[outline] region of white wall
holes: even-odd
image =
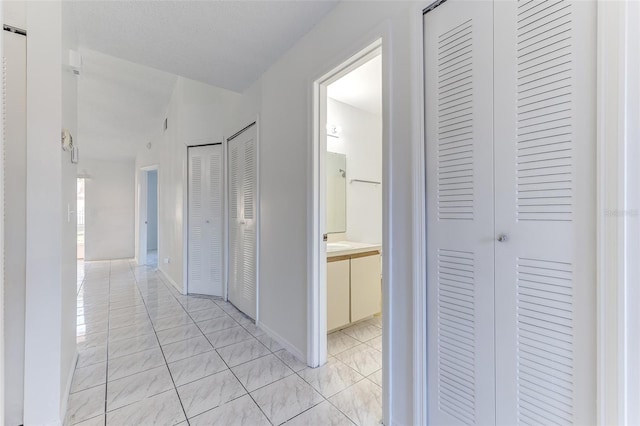
[[[26,29],[26,9],[26,2],[20,1],[5,1],[2,8],[4,14],[3,19],[3,23],[12,26],[23,29]]]
[[[27,65],[27,196],[25,352],[24,424],[60,424],[66,404],[66,393],[75,352],[75,317],[75,273],[75,229],[75,216],[67,217],[67,209],[75,209],[75,166],[70,163],[69,153],[61,151],[60,132],[62,124],[74,129],[74,115],[73,84],[68,81],[63,84],[62,4],[54,2],[26,2],[28,39]]]
[[[147,189],[148,187],[147,196],[147,250],[157,250],[158,246],[158,179],[157,170],[147,172]]]
[[[327,107],[327,122],[343,127],[339,138],[327,138],[327,151],[345,154],[346,158],[346,214],[347,218],[346,237],[348,241],[362,242],[378,244],[382,243],[382,185],[376,185],[351,181],[357,179],[382,182],[382,117],[333,99],[328,98]]]
[[[149,165],[158,165],[158,237],[159,241],[158,254],[158,267],[172,283],[181,291],[185,291],[186,272],[187,190],[187,146],[223,141],[224,137],[225,124],[229,122],[241,96],[236,93],[184,78],[179,77],[167,109],[168,129],[162,132],[162,122],[158,122],[158,132],[151,142],[151,148],[142,147],[136,158],[136,170]],[[135,244],[137,252],[139,246],[138,231],[140,224],[136,221]],[[139,176],[136,172],[136,190],[140,191]]]
[[[61,220],[62,232],[61,252],[62,260],[61,349],[61,388],[62,396],[61,416],[65,415],[67,397],[70,390],[76,359],[77,282],[77,165],[71,162],[71,152],[61,152],[62,192],[61,206],[63,211]],[[78,97],[78,78],[68,66],[69,49],[77,50],[77,44],[74,21],[69,2],[62,2],[62,47],[61,51],[62,71],[62,128],[68,129],[73,136],[74,145],[81,148],[82,142],[78,137],[78,109],[77,105]]]
[[[82,159],[79,167],[87,172],[91,177],[85,180],[85,260],[121,259],[134,257],[134,228],[135,164],[133,159],[111,160]]]
[[[261,196],[260,215],[260,259],[259,266],[260,300],[260,324],[276,333],[291,346],[303,354],[307,353],[307,296],[309,273],[309,236],[311,176],[310,171],[311,145],[311,86],[313,82],[385,33],[383,52],[390,61],[390,69],[383,69],[383,78],[389,81],[390,121],[383,125],[390,137],[389,152],[384,154],[390,161],[389,169],[383,170],[383,180],[393,195],[390,227],[382,231],[389,235],[385,248],[391,260],[384,266],[386,285],[393,297],[387,300],[390,309],[383,313],[390,319],[393,338],[390,362],[393,372],[390,383],[385,383],[385,392],[391,392],[391,406],[386,407],[392,414],[394,424],[412,424],[413,381],[412,336],[413,331],[412,254],[412,144],[419,139],[419,94],[416,86],[419,57],[414,55],[421,36],[419,23],[420,12],[413,2],[342,2],[262,76],[248,92],[238,117],[242,119],[256,112],[260,114],[259,152]],[[233,122],[231,128],[237,128],[241,123]]]

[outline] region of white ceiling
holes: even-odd
[[[76,0],[65,4],[65,22],[75,27],[83,61],[82,73],[78,81],[78,139],[82,147],[81,157],[106,159],[133,158],[141,145],[146,144],[160,127],[178,75],[234,91],[242,91],[252,84],[260,75],[331,10],[338,2],[334,0],[277,1],[266,0],[152,1],[132,0],[128,1]]]
[[[69,5],[72,18],[77,29],[80,46],[88,48],[140,64],[231,90],[242,91],[252,84],[260,75],[329,12],[338,2],[334,0],[278,1],[268,0],[253,1],[239,0],[181,1],[76,1]]]
[[[380,116],[382,112],[382,67],[381,56],[378,55],[333,83],[328,86],[327,91],[327,96],[355,107]]]
[[[135,157],[140,146],[146,144],[161,128],[165,114],[177,77],[171,74],[140,65],[87,49],[81,49],[83,64],[81,74],[78,78],[78,138],[81,148],[80,157],[85,158],[118,159]]]

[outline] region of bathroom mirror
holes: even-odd
[[[326,213],[326,226],[327,233],[342,233],[346,232],[346,155],[327,151],[326,160],[326,178],[327,182],[326,205],[327,210]]]

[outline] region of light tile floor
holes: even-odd
[[[157,266],[158,262],[158,255],[157,250],[149,250],[147,253],[147,266]]]
[[[312,370],[284,349],[230,304],[220,299],[184,296],[164,281],[156,270],[148,266],[138,267],[128,260],[98,262],[78,262],[78,300],[77,339],[79,358],[72,384],[65,425],[280,425],[378,425],[382,416],[381,320],[377,317],[329,335],[328,342],[329,359],[326,365]]]

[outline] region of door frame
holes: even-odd
[[[260,311],[260,247],[261,235],[260,192],[261,185],[260,170],[261,147],[260,140],[260,117],[258,113],[254,120],[245,121],[248,124],[236,126],[240,129],[224,139],[223,148],[224,164],[225,168],[224,172],[225,186],[224,184],[225,212],[225,221],[223,226],[225,227],[225,235],[229,235],[230,218],[228,209],[229,205],[229,187],[230,183],[228,162],[229,150],[229,142],[254,125],[256,129],[256,185],[254,197],[255,197],[255,216],[256,228],[255,251],[256,308],[255,323],[259,327]],[[228,297],[229,287],[228,283],[229,271],[229,239],[227,237],[225,247],[225,271],[224,300],[228,302]]]
[[[640,114],[640,101],[637,95],[640,88],[636,78],[640,70],[640,28],[637,23],[640,18],[640,5],[634,1],[614,2],[598,0],[597,44],[598,48],[597,71],[597,204],[598,211],[597,220],[597,306],[598,310],[597,323],[597,375],[598,423],[603,424],[640,424],[640,338],[640,312],[636,306],[640,293],[640,200],[640,126],[638,122]]]
[[[307,364],[312,367],[317,367],[327,362],[327,294],[326,271],[326,246],[322,239],[326,213],[321,207],[326,201],[325,175],[326,137],[326,126],[321,124],[326,122],[326,88],[330,84],[377,55],[382,55],[382,174],[383,178],[382,199],[383,213],[382,217],[383,239],[382,262],[383,266],[382,291],[383,333],[383,416],[385,420],[391,419],[391,301],[392,275],[390,270],[392,250],[390,243],[391,239],[392,206],[391,187],[391,139],[390,76],[391,64],[390,29],[387,24],[383,24],[357,44],[344,51],[329,68],[310,84],[312,104],[310,122],[309,184],[308,215],[308,253],[307,348]]]
[[[640,261],[640,223],[640,147],[638,147],[640,102],[637,96],[625,96],[629,91],[638,93],[637,75],[640,70],[640,50],[638,46],[640,31],[637,21],[640,17],[640,5],[634,1],[615,2],[597,0],[597,110],[596,114],[597,128],[596,150],[597,154],[597,281],[596,285],[597,341],[596,403],[598,424],[640,423],[640,343],[637,337],[640,332],[640,311],[631,303],[640,297]],[[437,6],[447,0],[429,0],[416,3],[411,22],[413,41],[413,54],[416,59],[413,84],[419,94],[414,117],[414,130],[420,137],[413,139],[413,217],[414,253],[413,283],[414,299],[414,355],[413,414],[414,424],[427,424],[427,363],[426,234],[426,187],[424,67],[424,38],[423,15],[428,8]],[[611,223],[611,216],[620,219]]]
[[[159,190],[160,173],[158,164],[139,167],[138,171],[137,208],[138,213],[136,218],[137,222],[138,233],[136,253],[136,263],[139,265],[147,265],[147,228],[145,223],[147,214],[147,203],[148,185],[147,172],[156,170],[158,174],[157,184]],[[159,252],[161,236],[159,222],[160,199],[161,195],[158,189],[157,201],[158,219],[158,229],[157,233],[158,243],[158,252]],[[160,261],[160,256],[158,256],[158,264]]]
[[[5,327],[4,312],[4,291],[0,291],[0,377],[4,378],[0,382],[0,411],[4,419],[5,405],[5,386],[4,382],[5,372],[5,361],[4,357],[5,349],[5,336],[4,331]],[[4,203],[0,204],[0,251],[3,255],[0,261],[0,270],[4,271],[4,255],[5,251],[4,240]],[[0,173],[0,196],[4,201],[4,190],[5,186],[4,173]],[[0,58],[4,58],[4,30],[0,35]],[[5,145],[4,136],[4,132],[0,132],[0,152],[4,153]],[[0,7],[0,20],[4,25],[4,7]],[[0,275],[0,288],[4,289],[4,272]],[[0,108],[0,122],[4,123],[4,108]],[[4,66],[0,71],[0,76],[4,82]]]

